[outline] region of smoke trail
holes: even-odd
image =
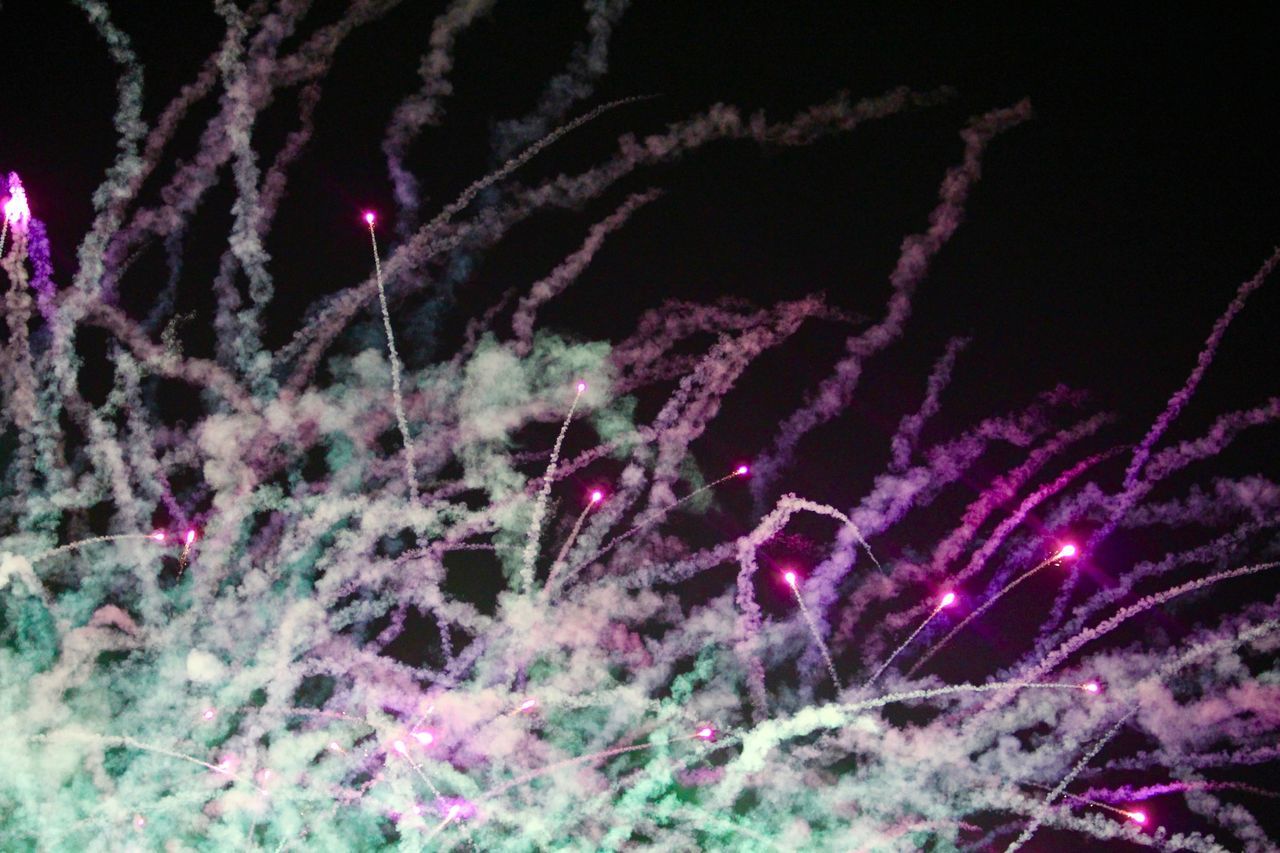
[[[940,396],[950,382],[951,374],[957,357],[971,342],[971,338],[955,337],[949,341],[944,355],[938,360],[928,378],[926,395],[918,410],[902,419],[891,442],[892,458],[887,470],[893,473],[901,473],[907,469],[911,454],[918,442],[921,431],[928,421],[940,409]]]
[[[911,314],[911,301],[916,289],[925,276],[932,260],[959,227],[970,190],[981,175],[981,159],[987,146],[994,137],[1032,117],[1030,102],[1023,101],[1010,108],[991,112],[974,121],[961,135],[966,144],[963,164],[949,170],[942,184],[939,204],[929,216],[929,230],[904,240],[901,255],[890,277],[892,292],[885,317],[869,329],[846,341],[846,355],[803,407],[790,415],[779,428],[770,451],[757,461],[757,475],[751,486],[758,505],[789,462],[801,438],[814,428],[834,417],[847,406],[860,378],[865,361],[898,338]]]

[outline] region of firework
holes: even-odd
[[[963,375],[969,337],[927,342],[936,365],[898,370],[875,406],[848,411],[878,354],[908,344],[916,291],[959,227],[980,180],[1008,180],[1000,138],[1032,117],[1028,102],[996,107],[952,129],[947,90],[835,96],[782,120],[722,103],[683,117],[668,103],[594,96],[625,1],[587,0],[587,33],[528,115],[494,122],[487,174],[432,167],[457,192],[421,221],[414,141],[430,125],[446,136],[454,54],[472,23],[504,14],[488,0],[450,1],[425,36],[420,90],[385,110],[388,187],[374,170],[335,172],[339,195],[396,199],[385,223],[366,210],[374,273],[319,283],[310,309],[271,311],[280,273],[303,251],[339,265],[351,244],[293,241],[275,218],[349,220],[352,208],[289,209],[288,179],[314,135],[324,135],[329,72],[396,3],[351,3],[330,21],[302,4],[216,4],[227,31],[190,81],[152,120],[139,55],[102,0],[77,0],[118,70],[117,148],[80,246],[52,246],[16,175],[9,175],[0,240],[6,283],[0,433],[0,834],[7,849],[989,849],[1035,842],[1078,849],[1112,840],[1190,849],[1267,849],[1267,816],[1248,799],[1275,795],[1232,774],[1275,768],[1278,602],[1273,593],[1280,492],[1271,472],[1224,475],[1213,459],[1280,422],[1276,396],[1173,430],[1254,295],[1280,262],[1269,257],[1215,322],[1195,367],[1148,427],[1060,385],[975,414],[947,387]],[[610,341],[548,319],[578,278],[621,305],[650,291],[613,278],[609,253],[646,258],[618,234],[680,221],[655,212],[683,201],[637,180],[680,181],[679,160],[723,142],[775,152],[839,138],[909,111],[948,125],[952,161],[893,261],[880,316],[814,292],[773,304],[653,299]],[[828,373],[791,341],[830,326],[853,327]],[[559,259],[494,265],[544,222],[555,225]],[[1007,595],[1053,576],[1054,597],[1015,615]],[[786,395],[754,369],[784,355],[794,409],[771,411]],[[805,458],[811,435],[840,417],[839,450]],[[964,631],[965,666],[923,668]],[[345,120],[358,157],[378,149]],[[1179,797],[1178,809],[1147,808],[1152,796]],[[461,294],[481,308],[462,329]],[[851,459],[888,462],[863,478]],[[1247,604],[1207,597],[1230,585]],[[222,247],[206,287],[202,258]],[[944,610],[973,606],[948,629]],[[54,277],[51,258],[75,259]]]

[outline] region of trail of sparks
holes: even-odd
[[[941,611],[954,603],[956,596],[948,591],[942,598],[931,613],[917,627],[887,658],[864,683],[863,688],[869,688],[892,662]]]
[[[414,456],[414,448],[405,411],[401,386],[401,365],[392,328],[375,231],[375,215],[368,211],[364,216],[370,236],[379,300],[390,362],[394,411],[403,444],[405,475],[411,504],[417,506],[419,499],[419,494]]]
[[[837,694],[841,692],[843,688],[828,649],[797,586],[797,576],[792,570],[785,573],[784,578],[790,587],[798,604],[810,634],[822,656]]]
[[[1005,595],[1022,583],[1043,569],[1075,554],[1075,546],[1065,546],[1059,552],[1028,570],[1001,589],[963,619],[946,635],[926,651],[906,673],[907,677],[911,677],[968,625],[988,610]]]
[[[535,503],[522,559],[522,589],[527,592],[534,589],[534,571],[542,525],[562,445],[579,402],[587,387],[585,382],[579,382],[576,386],[575,396],[563,421],[553,447],[550,459],[542,480],[542,485]]]

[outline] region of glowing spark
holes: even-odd
[[[203,720],[208,721],[214,720],[216,716],[216,710],[212,708],[207,708],[202,711],[201,716]]]
[[[1087,692],[1096,694],[1100,692],[1101,688],[1099,683],[1095,681],[1090,681],[1081,685],[1081,688]]]
[[[10,197],[3,206],[3,220],[0,226],[0,256],[3,256],[5,240],[11,225],[16,229],[24,227],[30,218],[30,211],[25,191],[21,184],[15,177],[10,183]]]
[[[429,731],[424,730],[422,731],[416,731],[412,733],[412,737],[418,741],[422,745],[427,746],[432,744],[435,740],[435,735]]]
[[[193,529],[187,531],[185,537],[185,545],[189,547],[193,544],[196,538],[197,533]]]
[[[797,586],[797,577],[795,571],[788,571],[784,573],[784,578],[791,588],[810,633],[823,658],[837,693],[841,692],[843,688],[828,649],[822,638]]]
[[[375,223],[376,219],[375,214],[371,211],[366,211],[363,216],[364,221],[369,227],[373,227]]]
[[[371,242],[379,300],[387,343],[391,370],[393,405],[398,427],[401,434],[405,457],[405,470],[410,502],[416,505],[419,497],[416,470],[414,460],[414,449],[405,412],[401,387],[401,364],[395,342],[391,324],[374,225],[375,216],[371,211],[365,213],[364,218],[368,228]]]
[[[393,744],[394,750],[404,756],[408,756],[408,748],[406,743],[401,739],[396,739]]]
[[[139,814],[134,816],[133,821],[133,825],[135,829],[140,831],[145,828],[147,822],[145,817]]]
[[[599,504],[604,498],[603,491],[596,490],[591,493],[589,502],[581,511],[577,517],[569,535],[557,555],[548,574],[547,581],[543,591],[547,594],[552,586],[552,581],[563,567],[566,558],[579,533],[587,515],[593,507]]]
[[[737,467],[734,471],[734,476],[745,476],[749,474],[749,467],[744,464]]]
[[[603,492],[596,490],[591,493],[590,499],[592,503],[596,503],[600,502],[603,498]]]
[[[330,741],[327,747],[331,751],[342,754],[344,751],[337,741]]]
[[[864,688],[870,687],[874,682],[892,662],[939,613],[945,608],[951,606],[956,600],[955,592],[946,592],[934,609],[924,621],[897,647],[864,684]]]
[[[163,531],[154,531],[150,536],[151,539],[157,542],[164,542],[166,539],[166,533]]]
[[[666,507],[655,511],[628,530],[616,537],[584,560],[574,565],[570,571],[571,576],[586,565],[610,552],[623,542],[659,521],[665,516],[687,502],[729,480],[745,475],[747,466],[743,465],[726,475],[693,491]]]
[[[1050,557],[1028,570],[998,591],[965,617],[945,636],[930,648],[925,653],[906,673],[909,678],[922,667],[939,651],[967,626],[989,609],[1006,594],[1047,566],[1051,565],[1066,556],[1070,556],[1075,553],[1075,546],[1067,545]]]
[[[1141,825],[1145,825],[1148,818],[1144,811],[1127,811],[1123,813],[1136,823]]]
[[[537,707],[537,700],[532,698],[526,700],[519,706],[518,711],[523,713],[532,711],[533,709]]]
[[[696,732],[695,737],[710,742],[714,740],[717,731],[712,726],[705,726]]]
[[[546,512],[546,507],[559,457],[560,450],[579,401],[586,387],[585,382],[578,382],[575,396],[563,421],[552,450],[551,456],[543,478],[542,486],[535,502],[532,518],[523,554],[521,574],[523,589],[527,591],[532,590],[534,583],[534,565],[537,555],[542,522]]]

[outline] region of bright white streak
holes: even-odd
[[[1006,849],[1005,853],[1012,853],[1020,848],[1032,837],[1043,821],[1049,807],[1055,799],[1062,795],[1066,788],[1086,766],[1119,731],[1123,724],[1137,711],[1136,707],[1127,713],[1119,720],[1086,752],[1072,769],[1046,797],[1036,816],[1018,837]]]
[[[438,824],[423,839],[424,844],[434,838],[456,819],[460,810],[456,805],[450,808],[445,818]]]
[[[906,648],[934,617],[950,604],[944,598],[935,608],[920,624],[891,654],[870,677],[863,685],[864,689],[869,688],[900,653]]]
[[[542,522],[546,512],[546,508],[562,444],[579,401],[586,388],[585,383],[578,382],[575,397],[563,422],[553,447],[549,463],[543,478],[543,482],[535,505],[522,560],[522,589],[530,592],[534,584],[534,565],[537,555]]]
[[[366,216],[375,267],[375,273],[384,328],[387,339],[392,381],[393,404],[399,430],[402,436],[405,456],[405,473],[408,485],[410,502],[416,505],[419,497],[414,459],[414,449],[404,409],[401,387],[401,365],[393,335],[372,214]]]
[[[924,654],[906,673],[907,677],[911,677],[960,632],[969,624],[989,609],[1002,597],[1018,585],[1046,567],[1070,555],[1064,549],[1025,572],[1001,589],[958,623],[949,633],[927,650]]]
[[[102,536],[89,538],[70,543],[44,552],[32,558],[29,563],[34,564],[53,557],[57,555],[89,545],[107,542],[144,539],[154,541],[159,541],[154,539],[155,533],[149,534],[122,534]]]
[[[666,515],[701,494],[727,481],[744,475],[739,467],[729,474],[692,492],[669,506],[655,512],[593,553],[586,559],[572,567],[570,571],[570,576],[580,569],[611,551],[623,542],[660,520]]]
[[[577,537],[588,513],[600,501],[592,500],[580,512],[567,539],[560,550],[550,570],[544,591],[549,591],[556,573],[563,568],[565,558]]]
[[[810,633],[822,656],[826,665],[831,679],[838,694],[843,689],[828,649],[821,637],[816,625],[801,595],[792,573],[788,573],[787,581],[794,594]]]
[[[0,258],[2,258],[5,244],[9,228],[8,217],[0,217],[3,221],[0,225]]]

